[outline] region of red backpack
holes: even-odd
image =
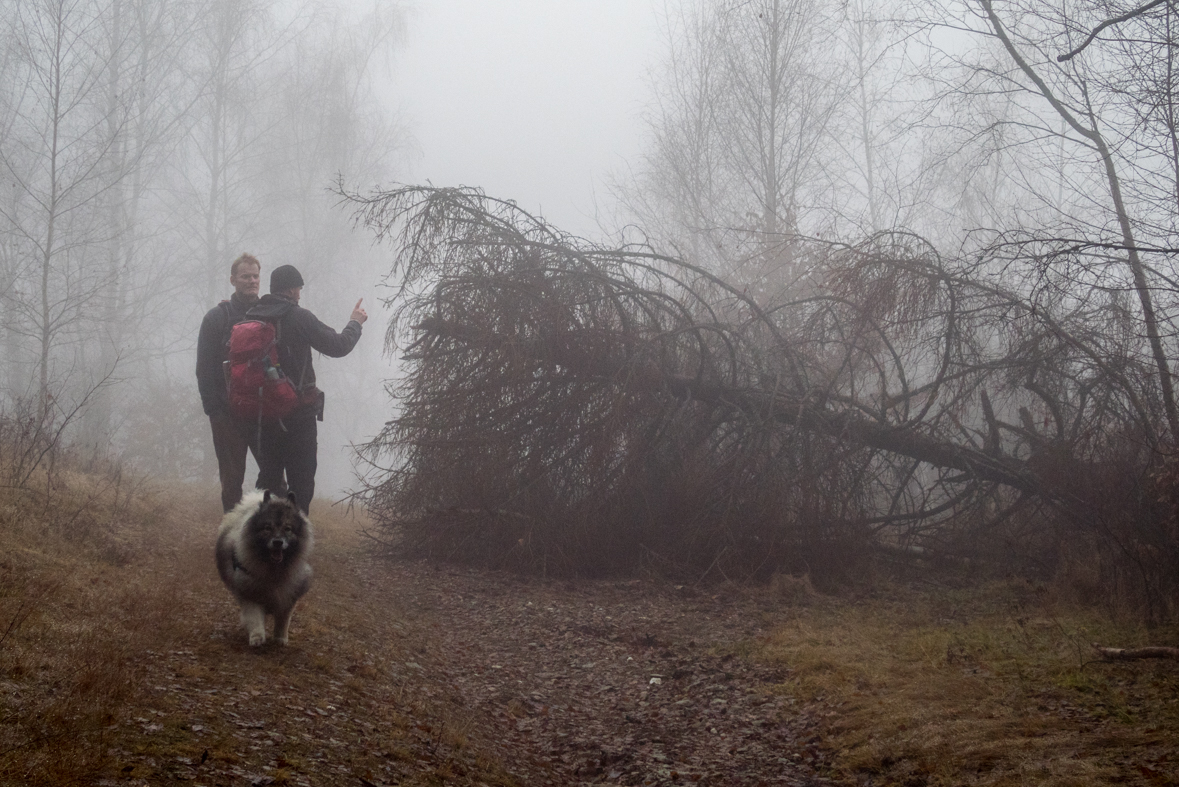
[[[296,387],[283,372],[279,363],[277,331],[274,324],[257,320],[248,320],[232,325],[228,345],[228,359],[225,363],[225,369],[229,407],[234,416],[244,419],[278,420],[290,415],[301,402]]]

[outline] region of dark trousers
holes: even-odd
[[[242,498],[246,464],[247,450],[252,451],[257,461],[258,455],[249,425],[230,415],[216,415],[210,417],[214,448],[218,464],[223,511],[228,513]]]
[[[256,455],[260,470],[257,487],[261,489],[267,489],[276,494],[294,493],[298,507],[307,515],[314,492],[317,463],[317,422],[314,414],[306,415],[301,414],[287,418],[280,422],[263,422],[261,429],[260,451]],[[286,482],[284,486],[284,471]]]

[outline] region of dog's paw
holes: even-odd
[[[262,646],[265,642],[265,633],[254,632],[249,634],[249,646]]]
[[[288,645],[288,636],[283,636],[281,637],[276,637],[274,641],[278,644],[284,646]]]

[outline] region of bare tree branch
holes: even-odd
[[[400,411],[362,452],[373,472],[361,497],[388,538],[407,550],[498,564],[536,560],[547,570],[586,570],[651,554],[698,576],[720,560],[724,572],[797,565],[803,554],[811,567],[838,542],[843,552],[918,545],[948,553],[970,528],[1017,527],[1038,508],[1021,501],[1041,500],[1076,527],[1108,527],[1092,495],[1109,495],[1104,460],[1113,446],[1127,469],[1140,466],[1163,416],[1151,394],[1152,366],[1097,329],[1110,320],[1101,303],[1005,289],[983,274],[993,259],[944,261],[918,237],[886,233],[853,246],[813,243],[796,247],[810,263],[806,296],[763,303],[701,269],[641,245],[604,248],[563,234],[518,207],[473,190],[406,187],[370,195],[342,194],[358,208],[357,219],[396,249],[387,283],[393,315],[385,343],[408,363],[396,394]]]
[[[1065,62],[1076,56],[1091,44],[1102,31],[1110,27],[1124,22],[1136,17],[1143,15],[1154,8],[1165,4],[1171,0],[1153,0],[1144,5],[1119,16],[1105,20],[1092,30],[1083,42],[1072,50],[1057,57],[1057,62]]]
[[[1169,358],[1159,330],[1159,322],[1145,269],[1138,254],[1133,226],[1122,191],[1121,182],[1113,154],[1099,129],[1096,113],[1086,97],[1083,109],[1089,125],[1082,124],[1076,113],[1062,101],[1020,52],[993,8],[992,0],[979,0],[995,33],[1014,62],[1063,121],[1092,143],[1099,154],[1114,211],[1127,252],[1126,264],[1133,279],[1135,292],[1141,305],[1143,325],[1158,372],[1158,384],[1161,391],[1169,432],[1172,439],[1179,439],[1179,405],[1176,400]]]

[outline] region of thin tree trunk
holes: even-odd
[[[62,57],[63,20],[59,16],[55,21],[55,45],[51,69],[51,105],[50,190],[45,242],[42,252],[40,349],[39,368],[39,417],[42,424],[47,422],[50,410],[49,376],[48,371],[50,353],[55,326],[50,304],[50,272],[53,259],[55,237],[55,223],[58,204],[58,185],[57,166],[60,120],[60,105],[62,89],[61,61]]]
[[[864,64],[866,58],[863,25],[863,19],[858,19],[855,24],[854,32],[856,47],[856,59],[857,75],[859,83],[860,123],[864,150],[866,187],[871,231],[876,232],[879,228],[880,222],[874,175],[874,152],[871,131],[870,109],[867,93],[867,71]]]
[[[1173,382],[1159,328],[1148,281],[1136,247],[1132,225],[1121,194],[1120,183],[1112,154],[1098,129],[1094,115],[1089,111],[1090,126],[1083,125],[1057,97],[1039,75],[1023,57],[1011,40],[993,8],[991,0],[980,0],[995,33],[1018,66],[1058,114],[1078,133],[1095,145],[1101,158],[1124,245],[1127,251],[1127,262],[1143,314],[1143,320],[1153,359],[1157,369],[1164,410],[1171,439],[1179,440],[1179,409],[1176,405]]]
[[[212,126],[213,138],[211,142],[210,182],[205,226],[206,270],[209,283],[208,301],[215,300],[217,283],[215,272],[219,270],[216,231],[216,222],[221,169],[220,156],[221,150],[220,127],[220,103],[219,98],[215,104]]]
[[[104,294],[100,303],[102,322],[99,332],[99,367],[104,374],[114,367],[121,343],[122,246],[125,230],[123,215],[123,184],[120,176],[124,165],[126,147],[119,116],[120,97],[123,89],[121,63],[124,29],[123,5],[121,0],[113,0],[111,25],[108,37],[108,52],[106,92],[106,125],[110,148],[105,159],[109,188],[105,196],[108,231],[106,280],[100,284]],[[85,440],[96,447],[109,443],[113,413],[112,392],[105,387],[96,391],[92,404],[84,414]]]

